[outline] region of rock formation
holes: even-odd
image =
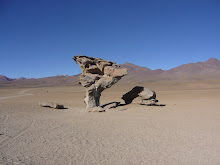
[[[85,102],[87,106],[86,107],[88,111],[93,111],[93,109],[98,109],[96,108],[95,107],[95,102],[93,94],[96,86],[98,89],[101,92],[107,88],[109,88],[117,82],[124,76],[127,75],[128,72],[126,68],[122,69],[119,69],[120,66],[116,65],[116,63],[111,61],[107,61],[99,58],[88,57],[83,55],[78,55],[73,58],[80,67],[82,71],[82,73],[79,78],[81,85],[86,88],[86,93],[84,101]]]
[[[143,103],[143,100],[147,100],[150,101],[150,104],[154,104],[159,101],[157,100],[156,99],[156,92],[152,91],[151,89],[145,88],[141,86],[137,86],[133,88],[132,89],[132,90],[123,95],[122,99],[124,100],[126,104],[130,104],[135,98],[140,97],[141,99],[140,105],[141,104]]]

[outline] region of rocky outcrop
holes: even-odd
[[[107,61],[99,58],[88,57],[83,55],[78,55],[73,58],[80,67],[83,73],[79,76],[79,80],[82,86],[86,88],[86,93],[84,101],[86,103],[86,107],[88,111],[92,111],[93,108],[97,110],[98,109],[93,107],[95,107],[95,100],[93,94],[96,86],[98,89],[101,92],[107,88],[109,88],[117,82],[124,76],[127,75],[128,72],[126,68],[122,69],[119,69],[120,66],[116,65],[116,63],[111,61]]]
[[[135,86],[137,87],[132,88],[132,90],[123,95],[122,98],[125,102],[126,104],[130,104],[135,98],[139,97],[141,98],[141,102],[140,103],[142,104],[144,100],[149,100],[150,102],[150,104],[154,104],[159,101],[157,100],[156,99],[156,92],[155,92],[150,89],[140,86]]]

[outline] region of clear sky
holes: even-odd
[[[48,77],[58,75],[72,75],[80,73],[79,66],[71,59],[76,55],[84,55],[101,58],[114,61],[120,64],[127,62],[153,69],[162,69],[166,70],[183,64],[201,61],[205,61],[212,57],[220,59],[220,0],[0,0],[0,75],[4,75],[11,78],[25,77],[30,78]]]

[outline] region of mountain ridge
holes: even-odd
[[[154,83],[165,81],[168,82],[187,82],[194,81],[213,80],[220,79],[220,60],[219,60],[215,58],[211,58],[206,61],[202,62],[190,63],[181,65],[177,67],[167,70],[157,70],[159,69],[153,70],[149,69],[148,68],[146,72],[137,71],[137,69],[131,67],[138,67],[137,65],[129,65],[129,67],[126,67],[126,64],[121,66],[127,68],[128,70],[130,74],[129,74],[122,79],[120,83],[125,83],[127,82],[135,84]],[[143,68],[139,67],[139,69]]]
[[[132,82],[136,83],[141,82],[166,80],[167,81],[182,81],[199,80],[216,79],[220,79],[220,60],[215,58],[211,58],[206,61],[202,62],[190,63],[181,65],[168,70],[157,69],[153,70],[146,67],[139,66],[131,63],[125,63],[120,65],[121,68],[127,68],[129,73],[129,74],[121,79],[122,83]],[[0,74],[0,87],[3,86],[12,84],[16,85],[18,84],[21,86],[50,86],[69,85],[78,84],[78,78],[79,74],[71,76],[65,75],[60,75],[35,79],[27,79],[23,77],[16,79],[9,78]]]

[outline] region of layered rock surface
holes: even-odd
[[[79,78],[79,80],[82,86],[86,88],[86,93],[84,101],[85,102],[87,106],[86,107],[88,111],[92,111],[92,110],[95,106],[95,100],[93,94],[96,86],[98,89],[101,92],[107,88],[109,88],[116,83],[124,76],[128,74],[127,68],[119,69],[120,66],[115,64],[115,62],[103,60],[104,59],[90,57],[82,55],[78,55],[73,58],[80,67],[82,71],[82,73]]]

